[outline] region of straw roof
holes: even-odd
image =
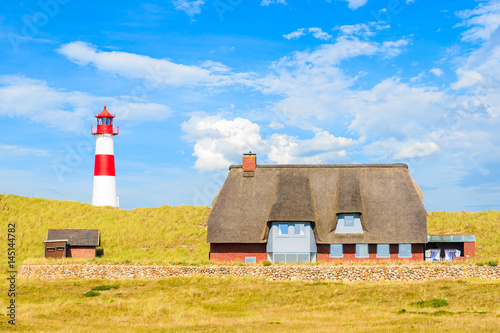
[[[257,165],[253,176],[245,175],[241,166],[231,166],[227,179],[213,203],[213,207],[207,222],[207,243],[266,243],[270,222],[289,221],[297,221],[312,222],[317,244],[348,243],[427,243],[427,214],[422,202],[423,193],[411,176],[406,164],[373,164],[371,165]],[[360,234],[335,234],[338,215],[343,213],[360,213],[364,232]]]

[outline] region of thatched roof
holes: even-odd
[[[427,243],[426,212],[422,202],[423,193],[410,175],[406,164],[376,165],[257,165],[253,177],[244,177],[242,166],[231,166],[229,174],[222,188],[213,203],[213,207],[207,222],[208,233],[207,238],[208,243],[266,243],[270,221],[303,221],[312,222],[317,244],[345,243]],[[360,213],[364,234],[335,234],[337,215],[342,213]]]
[[[68,240],[68,246],[100,246],[100,231],[97,229],[48,229],[47,234],[47,241],[56,240]]]

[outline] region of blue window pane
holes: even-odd
[[[279,234],[282,235],[288,235],[288,224],[280,224],[278,225],[279,229]]]
[[[255,264],[256,262],[256,257],[245,257],[245,264]]]
[[[354,225],[354,216],[352,215],[344,215],[344,226],[349,227],[353,227]]]
[[[331,244],[330,247],[330,257],[333,258],[343,258],[343,244]]]
[[[390,258],[390,248],[389,244],[377,244],[377,258]]]
[[[295,235],[304,235],[304,224],[295,224]]]
[[[368,244],[356,244],[356,250],[355,257],[358,258],[367,258],[369,257],[368,250]]]
[[[401,258],[411,258],[412,256],[412,251],[411,244],[399,244],[399,253],[398,257]]]

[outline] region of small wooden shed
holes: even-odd
[[[100,244],[100,231],[97,229],[48,229],[47,236],[44,247],[44,254],[46,258],[61,258],[65,257],[82,258],[96,258],[96,249]]]

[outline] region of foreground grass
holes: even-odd
[[[407,283],[363,283],[341,284],[336,283],[272,282],[250,278],[173,278],[160,280],[123,280],[113,281],[114,288],[99,291],[101,295],[93,297],[83,296],[93,288],[108,284],[110,281],[88,280],[55,280],[21,279],[19,285],[17,330],[43,332],[178,332],[197,331],[220,332],[234,331],[241,332],[331,332],[337,330],[344,332],[379,332],[394,331],[417,332],[497,332],[500,325],[500,281],[479,281],[475,280],[455,281],[434,281]],[[438,308],[412,305],[412,303],[422,304],[433,299],[445,300],[447,304]],[[0,316],[0,330],[8,329],[5,316]]]

